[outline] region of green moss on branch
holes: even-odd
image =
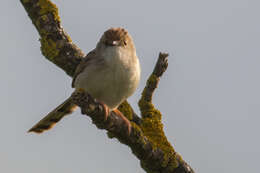
[[[49,60],[64,70],[68,75],[73,76],[74,73],[77,66],[85,55],[75,44],[73,44],[70,38],[63,29],[60,24],[60,19],[56,5],[49,0],[20,0],[36,28],[40,36],[41,48],[42,54]]]
[[[142,96],[138,104],[141,112],[142,118],[142,122],[140,126],[144,134],[152,144],[153,151],[154,150],[160,149],[163,153],[163,161],[159,164],[161,164],[161,167],[166,167],[172,171],[173,170],[179,166],[179,161],[177,158],[176,153],[174,149],[167,139],[163,130],[162,115],[160,111],[156,109],[152,103],[152,97],[153,93],[159,82],[160,77],[167,67],[167,61],[166,57],[169,55],[165,54],[162,54],[160,53],[156,66],[153,73],[152,73],[148,79],[145,87],[142,93]],[[157,73],[159,71],[162,73]]]
[[[40,8],[39,14],[42,15],[50,13],[53,14],[54,18],[54,20],[60,22],[60,18],[58,14],[58,9],[54,3],[53,3],[49,0],[39,0],[38,3],[38,5]]]

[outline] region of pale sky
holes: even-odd
[[[154,103],[163,114],[163,121],[168,139],[176,149],[197,173],[222,173],[241,172],[259,173],[259,168],[258,164],[260,151],[259,127],[260,117],[260,67],[260,24],[259,20],[260,12],[260,1],[254,0],[184,0],[142,1],[138,0],[124,1],[120,0],[100,1],[57,1],[53,1],[58,5],[63,26],[74,42],[86,53],[94,48],[99,38],[107,28],[120,26],[125,27],[130,33],[134,39],[142,68],[142,78],[138,91],[129,99],[138,113],[137,102],[146,80],[153,68],[159,51],[165,51],[169,53],[169,67],[162,79],[154,97]],[[129,148],[121,144],[116,140],[108,139],[105,132],[97,129],[86,116],[82,116],[79,111],[65,118],[51,130],[41,135],[29,134],[25,132],[46,114],[68,97],[71,93],[71,79],[61,70],[44,58],[40,52],[39,36],[19,1],[5,0],[0,5],[0,39],[1,58],[0,63],[0,73],[2,81],[0,87],[0,103],[1,107],[0,126],[0,172],[7,173],[84,173],[88,172],[103,173],[144,173],[139,164],[138,160],[134,157]]]

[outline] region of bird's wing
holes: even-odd
[[[91,51],[86,55],[87,56],[83,58],[81,62],[77,67],[73,77],[72,84],[72,88],[76,87],[75,86],[75,81],[77,77],[80,73],[84,71],[85,68],[98,59],[96,55],[96,51],[95,49]]]

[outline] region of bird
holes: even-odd
[[[96,46],[96,48],[89,52],[80,62],[75,71],[72,81],[72,88],[75,88],[75,91],[83,91],[89,94],[99,102],[103,107],[107,118],[111,111],[113,111],[123,119],[130,133],[131,124],[127,118],[117,109],[120,104],[133,94],[139,85],[141,69],[133,39],[126,29],[119,27],[117,28],[111,28],[105,31],[102,35]],[[31,128],[27,131],[29,132],[41,133],[50,129],[65,116],[73,112],[78,107],[73,103],[71,95],[70,97],[48,114]]]

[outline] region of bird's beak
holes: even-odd
[[[112,46],[118,46],[119,45],[119,41],[112,41]]]

